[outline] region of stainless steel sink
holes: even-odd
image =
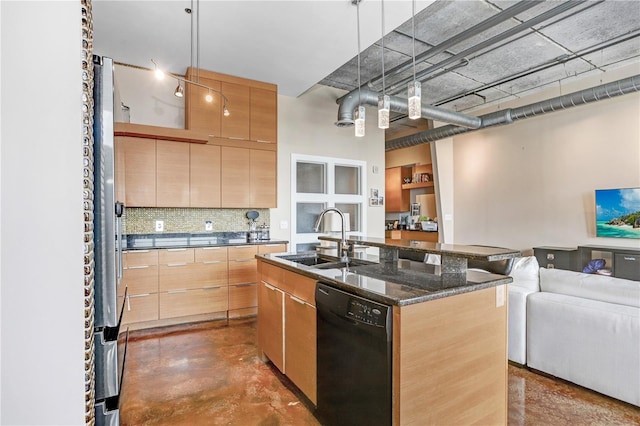
[[[318,256],[317,254],[310,253],[312,254],[304,254],[288,255],[276,256],[279,258],[293,262],[309,266],[314,266],[323,264],[336,262],[336,259]]]
[[[367,265],[371,264],[371,262],[355,259],[350,259],[347,263],[336,258],[321,256],[312,253],[310,254],[282,255],[277,257],[282,259],[312,267],[315,269],[338,269],[346,267]]]

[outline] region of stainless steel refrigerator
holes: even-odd
[[[94,244],[95,276],[94,283],[94,301],[95,305],[94,326],[95,358],[95,405],[96,425],[119,426],[119,396],[122,383],[128,333],[120,330],[124,301],[127,293],[118,303],[118,288],[121,284],[122,270],[122,242],[120,221],[124,208],[123,204],[115,200],[114,145],[114,93],[113,60],[106,57],[94,56]]]

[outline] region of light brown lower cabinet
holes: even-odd
[[[128,324],[140,322],[153,321],[158,320],[159,316],[158,309],[158,293],[154,293],[150,294],[136,294],[127,296],[126,300],[122,297],[118,298],[120,304],[124,303],[124,308],[122,318],[122,324]]]
[[[204,314],[213,312],[226,311],[228,304],[228,291],[227,286],[218,286],[201,289],[185,290],[176,290],[159,293],[159,311],[160,319],[164,319],[184,316]]]
[[[257,283],[248,283],[244,284],[239,284],[229,285],[229,311],[257,307]]]
[[[285,356],[285,373],[313,403],[317,404],[316,365],[316,307],[298,298],[286,293],[285,298],[285,336],[284,340]]]
[[[258,347],[263,359],[268,359],[302,391],[312,403],[317,404],[316,355],[316,333],[315,280],[261,261],[259,268],[261,272],[258,306]]]

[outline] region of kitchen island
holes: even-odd
[[[392,313],[391,401],[392,425],[453,424],[507,424],[507,285],[512,279],[507,276],[467,270],[467,260],[495,261],[516,257],[521,253],[512,250],[477,246],[453,246],[434,243],[364,238],[351,238],[350,243],[378,247],[381,254],[377,257],[357,252],[349,265],[328,264],[305,265],[302,254],[286,253],[258,255],[259,284],[258,317],[258,348],[264,360],[269,359],[301,389],[313,404],[317,404],[316,359],[316,321],[314,292],[317,281],[362,298],[390,306]],[[442,262],[440,267],[398,257],[403,252],[440,254]]]

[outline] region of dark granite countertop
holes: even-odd
[[[398,259],[396,268],[390,269],[380,264],[377,256],[356,252],[352,257],[370,264],[331,269],[319,269],[279,257],[301,255],[300,253],[283,253],[261,254],[255,256],[264,261],[354,294],[385,304],[401,306],[419,303],[510,283],[513,279],[508,276],[493,274],[469,269],[463,275],[442,273],[440,267],[406,259]],[[324,254],[332,251],[323,249]],[[334,249],[332,254],[337,258]]]
[[[123,236],[123,249],[130,250],[173,248],[208,247],[219,246],[254,245],[273,244],[285,244],[289,242],[285,240],[262,240],[248,241],[247,232],[211,232],[207,233],[173,233],[151,234],[131,234]]]

